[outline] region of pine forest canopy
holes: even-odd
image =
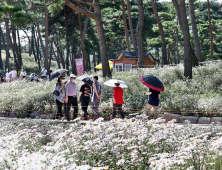
[[[121,50],[133,51],[138,52],[139,56],[138,67],[143,67],[144,61],[143,52],[147,51],[151,52],[154,57],[159,60],[161,65],[184,63],[185,68],[183,76],[192,78],[192,66],[196,66],[200,62],[212,59],[222,59],[222,35],[221,31],[222,19],[221,3],[215,0],[207,1],[196,1],[174,0],[170,1],[140,0],[114,0],[110,1],[106,0],[36,0],[32,1],[22,0],[4,0],[0,2],[0,20],[1,24],[0,33],[0,48],[5,51],[6,59],[0,54],[0,69],[8,68],[10,59],[14,61],[14,64],[18,70],[23,66],[22,53],[28,53],[30,57],[34,57],[40,69],[44,64],[49,71],[52,60],[57,61],[57,68],[65,68],[76,74],[75,58],[83,58],[85,71],[91,71],[98,63],[102,62],[103,66],[103,76],[111,77],[111,73],[108,66],[108,59],[117,56]]]

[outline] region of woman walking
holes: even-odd
[[[11,75],[8,68],[6,70],[6,74],[5,79],[7,84],[10,80],[10,75]]]
[[[87,111],[90,100],[90,96],[91,90],[90,86],[86,83],[84,82],[85,83],[81,86],[80,91],[80,93],[78,99],[78,101],[81,101],[82,111],[83,109],[84,115],[83,120],[88,120],[89,116],[88,111]]]
[[[149,92],[145,93],[148,95],[148,100],[147,113],[149,121],[151,118],[151,112],[150,112],[153,107],[154,111],[154,119],[157,119],[158,117],[158,108],[160,96],[160,92],[152,89],[150,88],[149,87]]]
[[[61,119],[63,116],[62,111],[62,107],[64,103],[66,94],[65,83],[65,78],[62,74],[60,77],[59,75],[57,82],[55,90],[56,90],[60,93],[58,94],[60,95],[56,96],[55,97],[57,108],[57,110],[56,119]]]

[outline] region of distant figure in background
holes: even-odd
[[[84,115],[83,120],[87,120],[89,115],[87,111],[90,100],[90,96],[91,90],[90,86],[84,82],[85,83],[81,86],[79,95],[78,100],[79,101],[81,101],[82,111],[83,109]]]
[[[120,86],[119,88],[120,84],[119,83],[115,83],[115,87],[113,91],[113,109],[112,118],[115,118],[116,116],[116,110],[118,109],[123,120],[125,118],[124,111],[123,113],[122,106],[123,102],[124,104],[123,97],[123,90]]]
[[[78,115],[78,105],[76,93],[76,84],[75,82],[76,76],[73,74],[70,75],[70,80],[66,85],[66,97],[65,99],[67,103],[66,112],[66,117],[67,121],[70,121],[70,117],[69,113],[72,105],[74,107],[73,118],[74,119],[76,119]]]
[[[39,77],[36,73],[34,76],[34,80],[37,82],[39,82],[38,77],[39,79]]]
[[[145,93],[149,96],[148,98],[148,100],[147,113],[149,121],[151,118],[151,112],[150,112],[153,107],[154,111],[154,119],[157,119],[158,117],[158,108],[160,96],[160,92],[152,89],[150,88],[149,87],[149,92]]]
[[[3,83],[4,81],[2,73],[0,76],[0,82]]]
[[[91,105],[92,109],[94,112],[94,120],[100,117],[102,115],[99,112],[99,107],[100,101],[102,94],[102,88],[99,82],[98,81],[98,76],[94,76],[93,79],[94,82],[92,86],[92,90]]]
[[[66,94],[65,83],[65,78],[62,74],[61,76],[59,76],[56,84],[55,91],[56,89],[59,93],[59,96],[55,96],[56,103],[57,107],[57,110],[56,119],[61,119],[63,116],[62,111],[62,107],[65,101]]]
[[[34,79],[35,74],[33,72],[30,76],[30,81],[33,81]]]
[[[5,80],[7,84],[10,80],[10,73],[8,67],[6,70]]]
[[[13,67],[13,70],[11,72],[11,80],[12,82],[16,80],[17,78],[17,70],[16,72],[15,67]]]
[[[41,71],[41,77],[42,79],[46,79],[47,73],[47,71],[44,66],[43,69]]]
[[[20,75],[20,80],[25,79],[27,74],[26,73],[25,69],[23,67]]]

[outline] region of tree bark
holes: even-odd
[[[43,57],[45,60],[45,54],[46,56],[45,51],[45,49],[43,43],[43,42],[40,31],[39,24],[37,16],[35,19],[36,26],[37,28],[38,38],[40,42],[41,48],[43,52]],[[34,6],[33,1],[31,4],[32,9]],[[36,16],[36,14],[36,10],[34,9],[33,11]]]
[[[129,39],[128,31],[126,19],[125,8],[125,1],[123,0],[121,0],[122,10],[123,17],[124,29],[126,41],[127,49],[129,51],[131,51]]]
[[[179,47],[178,42],[179,44],[178,32],[178,28],[176,28],[176,40],[175,44],[176,42],[176,47],[177,59],[177,63],[180,64],[180,60]],[[177,20],[177,26],[178,24],[178,18]]]
[[[155,15],[155,18],[158,25],[161,37],[162,45],[162,64],[164,65],[170,63],[167,61],[167,57],[166,57],[167,55],[166,44],[164,32],[162,24],[159,18],[158,14],[154,0],[151,0],[152,4],[152,8]]]
[[[19,56],[21,59],[21,65],[23,65],[21,53],[23,52],[21,52],[21,48],[20,37],[18,27],[17,27],[16,31],[17,30],[18,43],[19,47],[18,45]]]
[[[54,43],[57,49],[58,54],[60,55],[60,59],[62,66],[62,68],[65,68],[65,62],[63,56],[63,54],[62,54],[58,45],[59,44],[54,41]]]
[[[6,49],[6,57],[5,68],[9,68],[9,60],[10,56],[9,49],[10,40],[9,25],[9,20],[6,18],[4,18],[6,30],[6,40],[7,44]]]
[[[36,54],[38,64],[39,70],[41,70],[40,59],[40,54],[39,47],[37,43],[35,32],[35,29],[34,32],[33,36],[36,49],[37,55]]]
[[[202,59],[200,45],[199,39],[198,36],[198,32],[196,24],[195,14],[194,9],[195,11],[194,4],[193,0],[189,0],[190,15],[192,28],[192,32],[194,37],[195,53],[199,63],[200,61],[201,63]]]
[[[135,36],[133,28],[132,20],[131,15],[131,9],[129,0],[125,0],[127,1],[127,7],[128,15],[129,25],[131,33],[132,43],[133,41],[134,52],[137,52],[137,48],[136,43]]]
[[[95,69],[96,65],[96,61],[95,50],[93,48],[93,60],[94,68],[94,72],[96,72],[96,67]]]
[[[33,53],[35,60],[35,62],[37,62],[37,58],[34,47],[34,26],[33,24],[32,29],[31,34],[32,32],[31,39],[31,50]]]
[[[69,70],[69,59],[70,47],[69,43],[68,30],[67,15],[66,14],[65,7],[64,10],[65,21],[66,33],[66,44],[67,48],[66,59],[66,69]],[[69,71],[68,74],[69,76]]]
[[[22,60],[20,55],[19,54],[18,48],[16,40],[16,32],[15,27],[12,23],[11,25],[12,33],[13,43],[15,54],[15,56],[14,57],[17,63],[16,62],[16,67],[17,71],[21,69]]]
[[[53,52],[54,55],[57,62],[58,68],[61,69],[59,57],[57,56],[54,50],[54,48],[52,48]]]
[[[7,47],[3,33],[1,26],[0,24],[0,34],[1,42],[3,43],[4,47],[5,53],[7,53]],[[2,68],[0,69],[3,69],[3,62],[2,64]],[[2,58],[1,57],[1,59],[2,59]]]
[[[2,50],[1,47],[2,43],[2,39],[0,35],[0,69],[3,69],[2,54],[1,51]]]
[[[106,42],[104,32],[102,20],[101,15],[100,9],[99,5],[98,0],[95,0],[95,6],[94,10],[96,15],[96,23],[97,31],[100,47],[100,52],[102,64],[102,67],[103,77],[111,77],[111,71],[109,65],[107,51]]]
[[[211,58],[213,61],[213,38],[212,29],[211,20],[210,9],[210,5],[209,0],[207,0],[208,14],[209,28],[210,37],[211,43]]]
[[[49,68],[48,69],[50,70],[51,63],[52,57],[53,43],[52,39],[51,41],[50,46],[50,52],[49,65],[48,63]]]
[[[143,67],[144,65],[145,58],[144,53],[144,48],[143,43],[142,34],[144,23],[144,15],[143,0],[137,0],[138,4],[139,11],[139,15],[137,27],[136,32],[137,41],[138,51],[138,67]]]
[[[49,9],[45,8],[45,53],[44,60],[45,58],[44,63],[45,67],[48,71],[49,74],[50,69],[49,71],[48,58],[48,44],[49,46],[48,39],[48,10]],[[48,2],[48,0],[45,0],[46,5]]]

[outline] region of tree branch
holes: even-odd
[[[32,10],[45,8],[56,2],[56,0],[53,1],[48,4],[44,6],[38,6],[40,7],[31,8],[24,11],[28,11]]]
[[[112,23],[119,20],[122,20],[122,18],[117,18],[119,19],[115,19],[111,21],[107,22],[102,23],[104,24],[104,25]],[[92,26],[88,28],[87,27],[87,31],[97,26],[95,25],[93,26]]]
[[[84,4],[90,6],[94,8],[95,6],[91,3],[85,2],[81,0],[71,0],[73,1]]]
[[[66,5],[70,7],[71,9],[75,10],[75,11],[85,15],[91,18],[96,19],[96,14],[92,12],[90,12],[78,7],[73,4],[68,0],[64,0]]]

